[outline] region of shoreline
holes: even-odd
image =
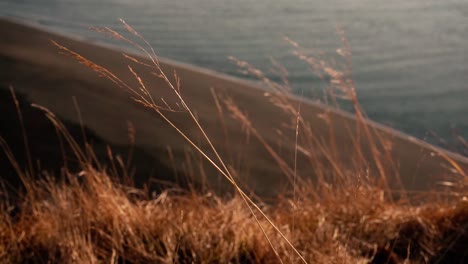
[[[122,58],[121,52],[110,45],[95,42],[88,43],[78,39],[61,36],[27,23],[0,18],[0,26],[5,37],[0,42],[0,69],[5,67],[6,73],[0,76],[0,84],[2,88],[11,84],[32,102],[48,107],[61,118],[73,123],[78,123],[76,112],[70,100],[72,96],[76,97],[82,112],[85,126],[97,135],[111,143],[122,145],[128,144],[126,121],[135,122],[137,146],[151,153],[153,157],[168,168],[172,166],[167,157],[167,147],[171,147],[176,158],[176,164],[183,164],[186,154],[187,144],[161,120],[143,108],[131,102],[127,94],[71,58],[60,54],[47,42],[50,38],[115,72],[124,79],[131,81],[132,77],[126,68],[129,61]],[[187,64],[161,59],[161,63],[164,69],[169,71],[176,70],[182,82],[182,93],[194,110],[200,113],[200,119],[217,146],[221,146],[221,153],[227,156],[233,156],[232,152],[245,155],[238,165],[239,174],[244,175],[247,186],[262,196],[270,196],[281,191],[288,182],[275,163],[259,142],[252,142],[248,145],[241,143],[245,136],[237,123],[228,120],[226,125],[234,143],[229,147],[223,146],[226,140],[221,134],[219,121],[210,91],[211,86],[217,92],[229,94],[240,107],[252,115],[252,122],[272,145],[277,145],[278,137],[273,131],[283,121],[288,120],[287,116],[274,106],[263,96],[264,90],[251,82]],[[458,154],[446,151],[383,125],[369,121],[370,126],[376,129],[391,140],[395,149],[392,154],[396,160],[406,188],[410,190],[426,190],[432,188],[441,175],[453,175],[446,160],[433,152],[442,153],[468,168],[468,159]],[[340,153],[345,157],[353,149],[345,146],[351,142],[350,137],[343,128],[354,123],[356,119],[351,114],[324,106],[325,105],[292,95],[291,100],[302,103],[302,115],[321,131],[321,136],[325,137],[328,130],[323,121],[317,115],[328,111],[332,115],[344,153]],[[189,120],[178,114],[171,114],[177,124],[193,138],[201,137]],[[145,80],[157,87],[163,86],[160,81],[149,78],[151,74],[138,67]],[[294,145],[281,145],[281,150],[285,157],[293,157]],[[218,176],[216,172],[208,171],[206,181],[215,183]],[[299,175],[306,177],[310,168],[304,164],[300,164]],[[157,96],[170,97],[165,91],[157,91]],[[221,183],[223,189],[230,187]]]
[[[52,30],[38,23],[22,21],[19,19],[11,17],[13,18],[0,18],[0,22],[3,19],[15,23],[24,25],[42,31],[56,35],[60,35],[72,40],[107,49],[141,58],[144,58],[143,54],[134,51],[120,46],[107,43],[86,37],[82,36],[74,36],[70,34],[64,34],[58,30]],[[162,57],[158,57],[158,60],[163,64],[177,68],[181,68],[217,78],[223,79],[232,82],[240,83],[242,88],[246,86],[250,89],[257,89],[262,92],[266,91],[261,87],[261,83],[244,79],[238,77],[225,74],[211,69],[205,68],[188,63]],[[442,150],[452,156],[460,158],[466,158],[468,162],[468,157],[432,144],[409,134],[373,120],[368,119],[366,122],[377,128],[385,131],[385,133],[390,133],[396,136],[401,137],[416,143],[421,144],[425,147],[435,147],[435,150]],[[331,112],[336,115],[355,120],[355,115],[343,110],[330,107],[323,103],[290,93],[288,96],[296,100],[322,109]]]

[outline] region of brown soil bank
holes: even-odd
[[[2,89],[7,89],[9,85],[24,96],[25,100],[45,106],[69,124],[79,125],[79,119],[72,97],[76,98],[86,130],[101,140],[103,144],[108,143],[125,149],[129,146],[128,121],[132,123],[136,133],[136,147],[145,154],[151,164],[142,165],[138,175],[151,175],[176,182],[178,177],[192,175],[193,182],[207,184],[216,189],[230,188],[228,182],[219,177],[218,173],[205,163],[201,174],[197,155],[192,155],[186,142],[161,118],[131,100],[128,93],[71,58],[60,53],[49,40],[53,40],[103,66],[130,83],[138,85],[128,69],[129,60],[125,59],[119,51],[75,40],[18,23],[2,19],[0,23],[0,83]],[[280,135],[276,132],[286,123],[290,123],[291,116],[272,104],[261,89],[252,84],[193,67],[162,61],[162,68],[170,73],[175,69],[180,77],[182,93],[225,160],[230,163],[243,183],[261,196],[274,196],[290,186],[288,180],[260,141],[253,137],[247,140],[242,126],[226,114],[221,117],[214,101],[211,89],[216,93],[228,95],[248,116],[263,139],[277,151],[292,168],[295,150],[294,131]],[[460,155],[449,153],[400,133],[370,122],[370,127],[385,139],[389,147],[388,157],[393,163],[389,176],[399,175],[405,188],[411,190],[427,190],[436,186],[439,180],[455,176],[456,172],[447,158],[463,167],[467,166],[468,160]],[[333,142],[338,146],[336,156],[342,166],[348,165],[352,167],[355,154],[355,121],[352,116],[329,109],[313,102],[302,101],[301,111],[303,118],[310,124],[319,142]],[[168,114],[177,126],[202,145],[202,149],[209,149],[198,130],[185,112]],[[153,76],[143,67],[132,65],[145,81],[155,98],[165,97],[169,102],[171,98],[164,82]],[[300,153],[298,157],[297,174],[305,178],[316,177],[314,166]],[[2,133],[7,137],[21,133],[19,129],[13,131],[9,124],[1,123]],[[370,143],[362,140],[363,154],[370,161],[375,155],[366,146]],[[330,139],[330,127],[320,114],[328,113],[335,140]],[[15,112],[10,110],[2,114],[2,120],[13,120]],[[315,160],[327,159],[326,155],[317,149],[317,153],[307,154],[316,156]],[[46,160],[50,157],[47,150],[34,158]],[[21,152],[23,147],[17,140],[12,147]],[[187,162],[187,155],[195,158],[194,163]],[[47,140],[38,139],[36,143],[50,144]],[[53,133],[41,131],[38,126],[38,132],[28,131],[28,133]],[[299,99],[291,98],[291,102],[296,105]],[[10,100],[4,98],[2,93],[2,103]]]

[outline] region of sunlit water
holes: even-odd
[[[316,0],[235,0],[188,0],[184,1],[160,0],[1,0],[0,5],[0,16],[9,16],[29,20],[65,33],[117,44],[89,30],[89,26],[109,26],[117,29],[121,28],[118,18],[123,18],[140,32],[156,49],[161,56],[241,77],[240,70],[226,58],[230,55],[246,61],[266,71],[271,67],[271,56],[289,69],[289,78],[295,91],[309,97],[316,97],[323,88],[306,65],[291,55],[292,48],[282,39],[287,36],[296,41],[308,52],[328,52],[330,58],[336,58],[336,50],[341,44],[336,32],[337,26],[343,27],[353,54],[354,79],[357,85],[360,101],[370,118],[425,140],[466,153],[461,144],[457,143],[456,136],[468,137],[468,2],[464,0],[341,0],[326,1]],[[433,133],[447,142],[442,143]]]

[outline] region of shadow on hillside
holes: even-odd
[[[144,187],[153,192],[169,186],[188,187],[188,182],[179,179],[176,181],[173,168],[169,168],[161,163],[154,157],[138,147],[132,147],[130,143],[126,146],[113,144],[97,136],[89,129],[84,126],[83,130],[80,125],[65,120],[61,120],[70,134],[84,150],[86,142],[91,146],[97,159],[110,173],[114,172],[118,175],[125,175],[125,171],[131,173],[123,183],[140,188]],[[60,134],[42,110],[33,107],[26,97],[19,93],[15,92],[24,122],[24,127],[28,143],[28,147],[32,161],[36,179],[46,172],[52,175],[59,175],[65,164],[70,172],[78,171],[80,167],[76,156]],[[7,87],[1,86],[0,91],[0,135],[8,145],[20,169],[27,170],[28,166],[28,161],[24,142],[23,131],[12,95]],[[11,195],[24,188],[19,176],[3,150],[0,150],[0,175],[7,194]],[[112,168],[109,156],[108,145],[112,151],[115,161],[117,156],[130,165],[124,169],[117,164],[116,171]]]

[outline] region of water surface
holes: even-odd
[[[280,0],[276,1],[264,0],[194,0],[188,1],[154,0],[1,0],[0,5],[0,15],[19,18],[36,23],[67,34],[83,36],[95,40],[117,43],[89,30],[89,26],[109,26],[116,29],[122,29],[117,18],[123,18],[147,38],[161,56],[241,77],[240,70],[226,58],[231,55],[251,63],[268,73],[271,56],[289,69],[289,77],[295,92],[312,98],[319,96],[323,86],[304,63],[291,56],[292,47],[283,41],[283,37],[287,36],[296,41],[304,48],[306,53],[327,52],[331,58],[336,58],[335,51],[341,44],[336,31],[337,25],[344,29],[353,53],[353,69],[360,100],[370,118],[435,144],[467,153],[461,144],[457,143],[456,136],[468,137],[468,3],[464,0],[396,0],[392,1],[376,0]]]

